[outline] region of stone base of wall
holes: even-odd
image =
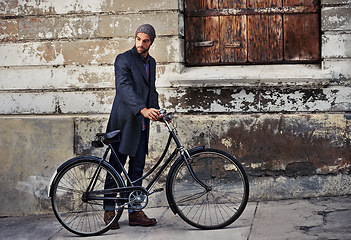
[[[201,145],[221,149],[235,156],[243,165],[249,175],[251,200],[263,200],[341,195],[351,194],[351,178],[350,115],[340,114],[258,114],[194,115],[178,114],[174,121],[177,125],[178,132],[184,143],[190,148]],[[1,165],[0,174],[0,201],[3,205],[0,209],[0,216],[10,216],[52,213],[50,202],[47,196],[48,185],[51,177],[58,166],[68,159],[78,155],[100,155],[102,150],[92,148],[90,142],[97,132],[103,132],[107,123],[108,115],[79,116],[54,116],[47,117],[33,116],[0,117],[0,161]],[[148,159],[147,169],[157,160],[168,137],[168,133],[163,124],[155,123],[151,125],[150,153]],[[165,191],[151,196],[150,201],[150,206],[167,205]],[[164,185],[166,174],[160,177],[160,188]]]

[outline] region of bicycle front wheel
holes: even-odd
[[[227,153],[214,149],[204,149],[189,154],[191,155],[190,164],[197,178],[201,180],[207,187],[207,190],[194,180],[189,171],[186,163],[182,157],[178,159],[172,167],[169,175],[167,179],[167,196],[170,204],[174,211],[178,213],[181,218],[189,224],[200,229],[217,229],[225,227],[232,223],[241,215],[247,204],[249,192],[249,186],[247,177],[243,168],[239,162]]]
[[[99,167],[100,160],[94,157],[85,156],[73,159],[58,173],[51,187],[51,199],[52,205],[55,215],[60,223],[68,230],[73,233],[83,236],[92,236],[101,234],[107,231],[121,216],[123,208],[116,211],[116,215],[107,225],[104,220],[104,202],[103,198],[107,196],[102,191],[106,190],[106,186],[110,186],[115,188],[123,186],[123,184],[116,174],[107,164],[103,164]],[[94,191],[94,198],[102,198],[98,200],[89,198],[89,194]],[[90,184],[92,186],[89,192],[86,192]],[[93,177],[96,172],[97,176]],[[112,200],[113,204],[117,203]]]

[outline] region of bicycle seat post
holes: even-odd
[[[104,161],[106,161],[107,156],[111,148],[110,145],[107,145],[107,147],[102,158],[100,158]]]

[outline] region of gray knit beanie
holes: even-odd
[[[140,26],[139,26],[136,31],[135,36],[136,37],[138,33],[142,32],[143,33],[147,34],[150,38],[151,42],[151,44],[153,43],[156,36],[155,30],[152,25],[148,24],[144,24]]]

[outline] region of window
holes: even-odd
[[[184,0],[185,6],[185,60],[187,65],[209,65],[232,64],[256,64],[279,63],[311,63],[320,61],[320,5],[319,0]]]

